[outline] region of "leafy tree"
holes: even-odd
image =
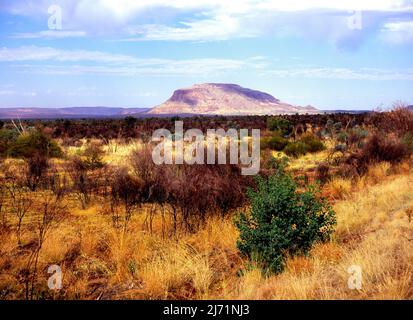
[[[279,273],[284,269],[286,256],[303,255],[307,254],[315,242],[328,240],[333,230],[335,223],[335,214],[331,207],[326,200],[320,197],[319,192],[315,187],[311,186],[304,192],[298,192],[296,184],[292,178],[284,172],[280,171],[266,179],[261,177],[257,178],[257,191],[250,189],[247,194],[251,202],[251,214],[242,213],[237,220],[236,224],[240,232],[240,238],[237,245],[241,252],[251,259],[255,259],[266,272]]]

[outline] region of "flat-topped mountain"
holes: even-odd
[[[207,83],[209,84],[198,84],[188,88],[176,90],[170,99],[149,111],[148,114],[194,114],[217,115],[264,115],[296,113],[318,113],[318,110],[310,106],[306,107],[302,107],[294,106],[279,100],[267,93],[242,87],[235,84]]]
[[[234,84],[207,83],[209,84],[197,84],[188,88],[176,90],[171,97],[164,103],[153,108],[127,108],[105,107],[73,107],[51,108],[0,108],[0,119],[38,119],[81,118],[120,118],[128,116],[143,117],[164,117],[174,115],[264,115],[306,113],[315,114],[321,112],[312,106],[302,107],[296,106],[283,102],[267,93],[242,87]]]

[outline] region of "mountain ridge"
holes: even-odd
[[[133,108],[111,107],[95,106],[97,107],[72,107],[50,108],[38,107],[28,108],[24,107],[8,108],[0,108],[0,119],[69,119],[92,118],[122,118],[127,116],[142,117],[165,117],[178,115],[185,117],[205,115],[267,115],[305,113],[314,114],[333,113],[340,112],[357,113],[363,111],[351,110],[319,110],[311,106],[303,107],[295,106],[282,101],[267,93],[260,91],[242,87],[236,84],[212,83],[197,84],[187,88],[175,90],[172,95],[168,100],[161,104],[152,108]],[[413,106],[409,106],[410,110],[413,110]]]
[[[178,114],[183,113],[190,114],[213,115],[267,115],[297,113],[318,113],[317,109],[310,106],[304,107],[294,106],[278,99],[267,93],[260,91],[242,87],[236,84],[214,83],[207,83],[203,84],[196,84],[190,87],[176,90],[168,100],[152,109],[147,113],[156,115],[161,114]]]

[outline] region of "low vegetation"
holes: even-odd
[[[154,165],[151,156],[150,132],[160,127],[172,129],[174,119],[76,120],[13,123],[3,122],[0,136],[0,299],[361,299],[413,299],[413,196],[412,145],[413,115],[402,108],[390,112],[355,115],[296,115],[277,117],[195,117],[185,120],[185,127],[205,129],[211,127],[260,128],[262,137],[261,172],[256,179],[240,175],[239,165]],[[63,271],[62,290],[49,290],[47,268],[52,265],[58,265]],[[352,290],[347,286],[349,266],[359,266],[363,273],[363,284],[360,290]]]
[[[334,212],[326,201],[318,196],[315,187],[310,187],[304,192],[297,192],[297,185],[290,176],[282,171],[278,171],[276,175],[271,176],[267,179],[257,178],[257,191],[250,190],[249,195],[251,206],[251,213],[241,213],[237,225],[240,231],[240,239],[237,244],[240,252],[248,256],[251,260],[256,261],[261,268],[267,272],[279,273],[283,270],[287,256],[306,255],[317,241],[324,242],[328,240],[333,230],[335,222]]]

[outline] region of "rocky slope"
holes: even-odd
[[[211,83],[207,84],[199,84],[188,88],[177,90],[173,93],[172,97],[162,104],[153,108],[147,113],[152,114],[185,114],[226,115],[263,115],[297,113],[318,113],[318,110],[310,106],[306,107],[302,107],[294,106],[279,100],[269,94],[255,90],[244,88],[235,84],[228,84]]]

